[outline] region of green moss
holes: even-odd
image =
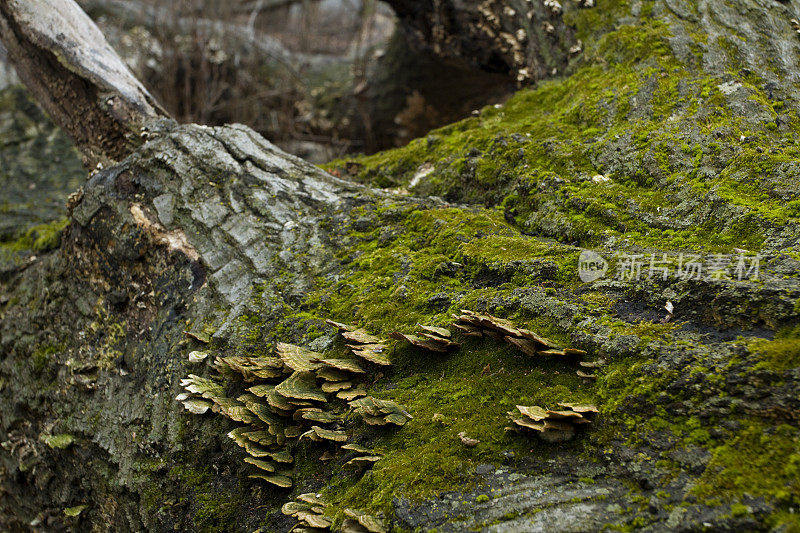
[[[64,449],[70,446],[75,440],[74,436],[69,434],[60,434],[52,435],[43,433],[39,438],[43,442],[50,448],[59,449]]]
[[[723,498],[729,501],[742,498],[746,495],[753,497],[763,497],[782,508],[795,507],[800,503],[800,430],[796,427],[784,424],[772,428],[759,419],[746,420],[747,424],[734,438],[712,450],[712,457],[700,481],[693,490],[696,495],[706,499]],[[777,514],[772,521],[781,518]]]
[[[736,503],[731,506],[731,516],[736,517],[740,516],[744,516],[750,513],[750,509],[745,505],[740,503]]]
[[[43,344],[36,347],[32,354],[31,359],[32,359],[34,372],[38,373],[42,372],[53,359],[54,355],[65,350],[65,346],[62,344]]]
[[[237,525],[240,521],[239,512],[241,503],[240,496],[231,493],[222,487],[216,486],[213,473],[207,468],[201,467],[191,468],[182,464],[170,470],[170,476],[179,480],[182,485],[188,487],[193,493],[192,501],[193,515],[192,529],[197,531],[210,532],[232,531],[237,529]]]
[[[354,179],[382,187],[408,187],[423,163],[435,169],[412,188],[413,194],[435,194],[451,200],[501,207],[507,218],[524,231],[584,246],[600,246],[611,242],[650,248],[731,253],[733,247],[757,250],[763,246],[766,231],[798,216],[796,208],[777,192],[782,186],[793,190],[794,184],[777,170],[800,155],[791,133],[770,127],[752,132],[746,117],[738,115],[719,87],[724,81],[696,71],[677,61],[668,50],[669,28],[642,17],[636,24],[616,26],[616,19],[607,13],[628,13],[626,2],[615,2],[603,16],[596,10],[577,10],[564,14],[592,44],[569,77],[542,82],[536,89],[519,92],[500,109],[486,107],[479,116],[432,132],[433,143],[420,139],[403,148],[349,161],[334,161],[325,167],[345,174],[349,168]],[[663,214],[683,203],[707,197],[709,203],[721,198],[730,209],[719,209],[689,228],[672,225]],[[732,75],[752,100],[773,115],[774,104],[765,95],[762,81],[744,71]],[[624,146],[615,172],[595,167],[609,162],[597,154],[617,153]],[[721,146],[736,147],[723,165],[719,162]],[[633,99],[650,103],[631,116]],[[610,182],[596,183],[589,178],[599,173],[611,178]],[[761,146],[783,144],[781,150],[764,151]],[[754,140],[741,143],[742,134]]]
[[[626,335],[626,348],[600,369],[596,384],[579,381],[572,367],[556,361],[530,359],[499,342],[466,340],[459,352],[436,356],[401,344],[389,354],[394,363],[372,387],[369,394],[403,403],[415,418],[400,430],[358,429],[358,436],[386,454],[364,477],[336,471],[324,491],[338,517],[345,507],[389,513],[398,494],[418,500],[443,491],[469,488],[468,481],[478,463],[500,463],[506,450],[540,459],[563,448],[588,458],[612,443],[647,444],[651,431],[676,437],[677,447],[713,449],[713,460],[696,493],[711,502],[717,486],[730,498],[739,498],[749,483],[757,494],[785,503],[797,491],[789,477],[793,474],[795,438],[788,429],[749,426],[725,443],[708,430],[717,421],[670,414],[663,406],[686,400],[686,391],[674,392],[668,387],[683,377],[698,378],[700,391],[713,395],[723,383],[718,360],[678,323],[628,322],[611,316],[616,297],[598,290],[575,294],[578,245],[729,252],[735,246],[758,251],[770,230],[798,217],[799,208],[776,192],[788,183],[776,170],[800,157],[800,150],[789,136],[782,152],[763,151],[783,132],[767,128],[753,128],[735,112],[719,86],[723,81],[692,70],[672,57],[668,46],[669,28],[646,20],[619,26],[628,2],[611,2],[602,9],[570,11],[569,18],[587,42],[586,59],[573,63],[571,77],[543,82],[536,88],[518,93],[503,106],[484,109],[478,116],[441,129],[400,149],[327,165],[328,169],[372,185],[481,205],[477,208],[444,209],[387,200],[353,211],[344,222],[327,221],[326,229],[339,243],[335,274],[319,279],[297,310],[283,309],[287,316],[270,323],[257,296],[239,325],[247,353],[266,353],[273,342],[290,338],[306,341],[331,333],[323,324],[325,318],[354,323],[382,336],[394,331],[411,332],[417,323],[446,325],[460,308],[484,310],[510,319],[567,345],[582,317],[593,316],[588,335],[604,335],[604,344]],[[600,405],[603,423],[570,443],[555,446],[505,431],[507,412],[519,404],[551,406],[562,400],[591,401]],[[767,363],[786,369],[795,366],[794,337],[780,337],[773,341],[759,341],[751,346]],[[656,351],[682,343],[698,352],[686,369],[657,369]],[[675,224],[665,213],[706,201],[722,207],[688,228]],[[522,288],[548,306],[575,305],[580,311],[555,323],[556,310],[536,315],[520,304]],[[753,104],[772,109],[759,82],[743,71],[729,76],[751,94]],[[327,478],[312,455],[299,453],[296,468],[299,480]],[[666,471],[679,468],[664,456],[636,457]],[[753,462],[759,430],[774,451]],[[627,514],[639,512],[648,499],[634,494]],[[457,437],[461,431],[481,442],[469,449]],[[422,165],[433,165],[434,171],[410,186]],[[625,526],[630,529],[648,524],[641,516]],[[614,27],[603,39],[592,39],[593,32],[605,32]],[[344,354],[344,346],[338,341],[330,351]],[[736,464],[756,465],[742,473]],[[433,422],[434,414],[443,416],[444,424]]]
[[[500,214],[484,210],[429,209],[425,210],[408,208],[390,215],[399,226],[392,239],[381,238],[382,225],[372,233],[363,235],[351,234],[351,248],[345,247],[340,255],[343,261],[353,258],[348,264],[349,274],[333,287],[325,287],[311,294],[307,307],[321,306],[315,310],[317,320],[331,317],[347,321],[356,320],[376,332],[389,332],[402,326],[411,328],[417,321],[436,322],[449,319],[448,309],[434,310],[428,302],[433,294],[446,294],[463,289],[465,280],[485,277],[498,286],[485,291],[475,291],[460,295],[463,306],[475,298],[504,290],[502,280],[516,285],[528,282],[542,263],[547,263],[546,276],[564,280],[576,277],[577,251],[568,247],[548,246],[532,238],[522,236],[505,222]],[[512,262],[523,260],[527,263],[519,265]]]
[[[33,226],[25,231],[26,232],[14,240],[6,241],[0,241],[0,247],[15,251],[29,250],[37,252],[44,252],[58,247],[60,243],[61,234],[67,226],[69,221],[66,217],[50,223]]]
[[[63,509],[63,512],[66,517],[76,517],[80,515],[84,510],[88,508],[88,505],[84,504],[76,506]]]
[[[318,280],[319,286],[311,291],[299,311],[286,317],[274,327],[264,328],[263,314],[254,311],[239,323],[248,345],[257,344],[260,335],[279,341],[290,335],[308,338],[330,329],[322,325],[325,317],[357,324],[380,336],[393,331],[413,332],[417,323],[447,325],[458,308],[484,309],[490,301],[506,300],[487,309],[569,346],[565,332],[545,319],[521,311],[510,298],[516,287],[546,282],[566,286],[577,283],[577,249],[523,235],[506,222],[502,213],[484,209],[422,209],[414,205],[401,206],[385,201],[373,211],[356,211],[350,218],[370,219],[369,229],[357,231],[347,225],[342,228],[341,249],[338,259],[345,265],[335,278]],[[400,430],[365,430],[373,446],[385,453],[384,459],[357,481],[346,471],[334,476],[325,492],[335,511],[349,507],[371,512],[391,512],[392,499],[400,493],[415,500],[464,486],[478,463],[501,463],[504,450],[545,455],[566,445],[550,445],[507,430],[507,414],[516,404],[555,406],[558,401],[594,401],[593,385],[582,382],[568,364],[553,360],[534,361],[502,342],[466,340],[456,353],[432,355],[402,343],[389,354],[394,364],[372,388],[370,395],[395,400],[408,408],[414,418]],[[304,461],[300,453],[296,458],[295,470],[299,479],[320,476],[316,455]],[[474,449],[464,446],[457,434],[462,431],[481,441]],[[444,416],[444,425],[432,422],[435,414]],[[430,303],[433,295],[440,295],[445,303]],[[338,342],[331,351],[344,353],[344,346]],[[565,447],[581,448],[581,438]]]
[[[749,345],[750,350],[759,355],[763,359],[758,367],[781,371],[789,370],[800,366],[800,326],[786,327],[777,333],[774,340],[767,340],[761,339],[753,341]]]
[[[91,334],[91,341],[97,348],[95,355],[95,364],[102,369],[107,369],[112,367],[114,363],[122,354],[121,348],[125,345],[128,333],[126,322],[110,311],[100,297],[94,306],[95,320],[87,327],[87,333]]]
[[[506,414],[518,404],[554,407],[558,401],[592,401],[592,387],[585,385],[562,365],[554,362],[532,365],[530,360],[518,352],[492,341],[465,344],[458,353],[448,357],[424,354],[410,347],[397,351],[395,376],[410,376],[395,381],[395,387],[372,390],[374,395],[392,399],[406,406],[415,418],[400,430],[380,435],[375,444],[387,453],[370,473],[338,495],[340,505],[366,509],[388,511],[395,496],[401,493],[414,499],[429,497],[441,491],[464,486],[465,480],[478,464],[487,462],[499,464],[503,459],[502,451],[511,450],[519,454],[547,454],[555,447],[503,429],[509,424]],[[470,448],[463,445],[457,435],[461,432],[481,441],[477,446]],[[445,427],[432,422],[435,414],[444,415]],[[559,449],[579,447],[579,441],[558,445]]]
[[[597,313],[596,326],[607,328],[611,336],[636,336],[640,352],[616,358],[600,371],[596,385],[581,382],[570,367],[556,361],[530,360],[501,342],[466,340],[461,349],[451,355],[432,355],[401,344],[390,355],[395,365],[372,387],[370,394],[399,402],[407,407],[415,418],[400,430],[360,433],[386,456],[359,480],[344,472],[335,475],[324,490],[334,513],[348,507],[373,512],[391,513],[392,501],[399,493],[416,501],[443,491],[467,488],[475,467],[481,463],[501,463],[504,451],[544,458],[557,448],[505,430],[507,413],[517,404],[552,406],[559,401],[590,401],[602,406],[604,424],[572,442],[558,447],[587,455],[628,432],[631,444],[646,442],[648,430],[670,431],[687,445],[718,446],[698,418],[669,416],[663,408],[652,413],[630,413],[631,397],[658,404],[657,398],[678,375],[676,371],[646,373],[641,370],[652,362],[646,354],[664,344],[674,343],[681,323],[628,322],[604,316],[613,302],[606,294],[588,291],[579,300],[588,313]],[[366,327],[373,333],[384,335],[392,331],[413,331],[416,323],[447,325],[458,308],[485,309],[569,345],[565,332],[545,319],[522,312],[515,291],[521,286],[547,283],[540,293],[556,299],[575,286],[576,249],[523,235],[498,212],[484,209],[422,209],[385,202],[372,211],[356,212],[351,217],[371,221],[358,232],[346,225],[342,229],[340,257],[344,267],[337,277],[318,281],[299,311],[265,334],[297,334],[328,317]],[[312,462],[297,461],[299,478],[318,476]],[[481,441],[475,448],[464,447],[457,435],[462,432]],[[692,372],[708,374],[709,385],[718,378],[698,361]],[[243,322],[249,332],[260,326],[257,312]],[[536,267],[546,263],[552,265],[543,275]],[[433,423],[434,415],[442,415],[445,424]],[[430,303],[432,295],[439,295],[441,303]],[[340,343],[332,351],[344,350]]]

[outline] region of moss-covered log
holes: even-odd
[[[584,55],[570,64],[571,76],[548,81],[468,120],[433,132],[399,150],[331,164],[327,173],[280,152],[246,128],[160,125],[148,141],[118,165],[95,173],[70,204],[69,222],[56,248],[0,279],[0,376],[1,524],[10,529],[103,526],[126,530],[289,530],[297,521],[279,513],[284,502],[295,515],[315,503],[337,524],[381,518],[398,529],[499,531],[633,529],[668,530],[797,528],[800,451],[800,332],[797,161],[798,97],[788,67],[799,55],[788,6],[742,1],[738,7],[726,3],[610,2],[573,12],[567,21],[584,45]],[[175,400],[187,375],[220,394],[252,403],[273,390],[214,365],[215,356],[273,357],[279,341],[308,348],[297,365],[322,365],[309,350],[344,368],[350,345],[373,346],[394,334],[444,333],[449,327],[461,348],[439,353],[398,342],[379,354],[393,365],[370,369],[367,392],[404,421],[402,428],[377,425],[375,410],[340,419],[338,428],[315,430],[292,449],[293,463],[272,481],[295,484],[288,491],[249,477],[268,460],[246,462],[238,424],[211,412],[192,416]],[[551,443],[530,433],[504,430],[518,405],[573,439]],[[586,283],[577,276],[581,255],[591,248],[609,260],[607,276]],[[567,405],[590,405],[600,411],[578,429],[558,422]],[[690,254],[730,260],[702,271]],[[355,453],[368,454],[370,470],[345,468]],[[296,388],[312,402],[308,374]],[[507,319],[477,318],[463,309]],[[344,431],[351,448],[337,446]]]

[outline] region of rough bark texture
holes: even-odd
[[[3,422],[14,445],[10,455],[31,463],[20,483],[7,487],[2,514],[12,527],[22,517],[27,524],[46,508],[53,489],[72,501],[104,493],[100,521],[121,529],[165,528],[140,500],[148,485],[134,481],[144,461],[159,460],[165,452],[203,454],[218,447],[221,434],[211,435],[212,445],[197,433],[188,441],[204,440],[200,447],[166,444],[187,438],[184,417],[173,408],[176,381],[188,371],[182,352],[187,324],[214,324],[217,338],[224,339],[243,312],[254,288],[263,286],[268,308],[280,309],[300,300],[314,278],[330,268],[328,239],[320,231],[320,224],[337,212],[347,213],[359,200],[363,188],[340,181],[274,148],[244,127],[214,129],[188,125],[150,142],[122,165],[95,174],[85,186],[83,196],[72,208],[73,227],[60,248],[63,252],[32,268],[47,286],[46,294],[35,290],[22,298],[35,309],[66,305],[73,310],[65,315],[3,316],[4,353],[16,352],[17,342],[40,330],[57,345],[66,333],[70,345],[86,347],[71,355],[68,366],[46,364],[34,374],[59,386],[45,387],[49,411],[80,413],[69,431],[86,436],[87,453],[118,472],[111,479],[97,473],[88,464],[66,463],[56,469],[34,466],[41,458],[33,433],[44,430],[29,411],[29,398],[8,396]],[[97,338],[83,340],[88,324],[98,319]],[[188,460],[196,465],[214,461],[210,455]],[[216,467],[233,474],[232,466],[221,460]],[[305,258],[302,273],[296,270],[301,256]],[[118,338],[107,328],[117,323]],[[51,487],[41,494],[35,487]]]
[[[56,0],[26,1],[8,0],[0,3],[0,36],[20,77],[57,124],[67,131],[81,151],[88,166],[120,160],[140,143],[141,128],[147,119],[166,115],[109,46],[95,25],[75,3]]]
[[[213,369],[214,355],[271,355],[276,342],[294,342],[336,356],[347,352],[324,318],[356,323],[376,334],[413,331],[417,323],[447,325],[459,308],[492,312],[588,353],[596,380],[581,378],[567,361],[527,357],[492,338],[469,340],[451,354],[430,354],[399,343],[388,353],[395,366],[370,376],[369,394],[403,403],[415,417],[396,432],[367,426],[358,417],[342,418],[349,439],[383,450],[386,455],[365,475],[342,469],[350,455],[307,441],[293,448],[294,492],[322,492],[339,519],[346,507],[382,515],[395,527],[431,531],[582,531],[609,528],[663,531],[790,529],[798,526],[800,443],[800,204],[797,175],[798,92],[793,71],[800,47],[791,23],[793,4],[740,0],[736,2],[613,2],[570,13],[575,35],[583,40],[585,56],[569,65],[572,73],[394,151],[331,165],[331,172],[365,184],[340,179],[281,152],[242,125],[213,128],[154,121],[152,138],[118,165],[95,173],[70,204],[70,220],[59,247],[0,278],[0,441],[0,522],[6,529],[235,530],[288,531],[294,523],[278,511],[291,494],[249,478],[243,451],[225,436],[236,424],[217,415],[188,415],[174,399],[189,372],[217,380],[233,398],[243,385]],[[736,247],[762,253],[759,279],[717,276],[610,278],[583,283],[575,277],[581,250],[592,247],[606,254],[736,253]],[[515,404],[553,406],[564,401],[593,402],[601,409],[597,421],[568,443],[550,443],[504,430]],[[187,353],[198,348],[213,352],[205,361],[190,364]],[[467,448],[459,433],[481,441]]]

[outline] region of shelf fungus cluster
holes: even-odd
[[[307,493],[298,495],[294,501],[288,502],[282,506],[281,511],[284,515],[294,518],[298,521],[289,532],[295,533],[322,533],[331,531],[333,524],[333,520],[324,514],[329,509],[321,494]],[[388,529],[385,523],[379,518],[347,508],[344,512],[347,518],[342,522],[341,527],[336,529],[342,533],[387,533]]]
[[[591,423],[598,410],[596,406],[589,404],[558,403],[559,409],[554,411],[537,406],[526,406],[516,405],[518,412],[510,411],[508,415],[511,421],[515,424],[516,428],[506,428],[510,430],[515,429],[528,430],[532,431],[541,438],[550,442],[557,442],[569,440],[574,436],[578,427]]]
[[[346,445],[350,437],[344,429],[343,420],[347,406],[360,414],[367,424],[375,426],[404,425],[411,416],[394,402],[367,397],[364,381],[371,373],[366,365],[389,365],[382,341],[366,332],[343,324],[334,323],[349,343],[356,357],[329,357],[303,347],[285,343],[278,343],[275,356],[259,357],[237,356],[217,356],[212,365],[226,383],[192,374],[180,382],[185,391],[176,397],[190,413],[203,414],[209,411],[223,415],[241,424],[227,435],[248,454],[244,460],[252,469],[251,477],[285,488],[293,486],[293,451],[296,444],[305,440],[331,444],[355,455],[348,462],[348,466],[369,467],[380,459],[380,454],[354,444]],[[201,363],[206,357],[199,358],[193,351],[193,363]],[[228,397],[228,389],[240,391]],[[333,458],[329,450],[322,457]]]
[[[344,464],[345,467],[364,468],[369,468],[382,458],[382,453],[376,451],[372,449],[353,443],[342,446],[342,450],[348,451],[355,454],[355,455]]]
[[[325,321],[339,330],[353,354],[371,363],[382,366],[390,366],[391,362],[385,355],[386,350],[385,341],[367,332],[366,330],[331,320]]]
[[[290,531],[299,533],[323,531],[330,531],[332,524],[332,520],[324,515],[327,505],[322,498],[320,494],[308,493],[297,495],[294,501],[289,501],[282,506],[281,511],[284,515],[297,519],[297,522]]]
[[[369,396],[350,402],[350,407],[360,414],[368,425],[376,425],[381,426],[393,424],[393,425],[402,426],[412,417],[403,407],[393,401],[376,399]]]
[[[518,327],[508,320],[468,310],[461,310],[462,315],[453,315],[456,321],[454,327],[459,330],[466,336],[480,337],[485,336],[506,342],[516,347],[528,356],[579,357],[586,355],[586,351],[570,348],[562,348],[556,343],[529,330]]]
[[[585,380],[589,380],[593,381],[597,378],[596,374],[591,373],[602,365],[598,362],[594,362],[582,361],[578,363],[582,369],[576,372],[577,375]]]
[[[581,378],[592,380],[597,377],[590,371],[600,366],[596,363],[579,361],[587,353],[583,350],[572,348],[563,348],[553,341],[539,335],[530,330],[518,327],[508,320],[468,310],[461,310],[461,315],[453,315],[455,322],[453,326],[465,336],[480,337],[487,337],[503,341],[515,347],[525,354],[532,357],[540,356],[553,357],[572,363],[577,362],[582,369],[575,372]],[[589,372],[583,371],[587,368]]]
[[[451,350],[459,348],[459,344],[451,340],[452,334],[449,329],[439,327],[417,324],[419,329],[418,334],[406,334],[398,332],[394,332],[389,335],[391,338],[402,341],[404,340],[415,346],[429,351],[436,352],[445,353]]]

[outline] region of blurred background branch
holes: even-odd
[[[176,120],[214,125],[236,122],[245,123],[287,151],[318,163],[356,152],[372,152],[401,145],[433,128],[467,117],[474,108],[504,100],[513,89],[508,77],[458,67],[424,50],[410,46],[390,6],[376,0],[178,0],[168,3],[151,0],[83,0],[79,2],[137,77]],[[0,50],[0,88],[19,83]]]

